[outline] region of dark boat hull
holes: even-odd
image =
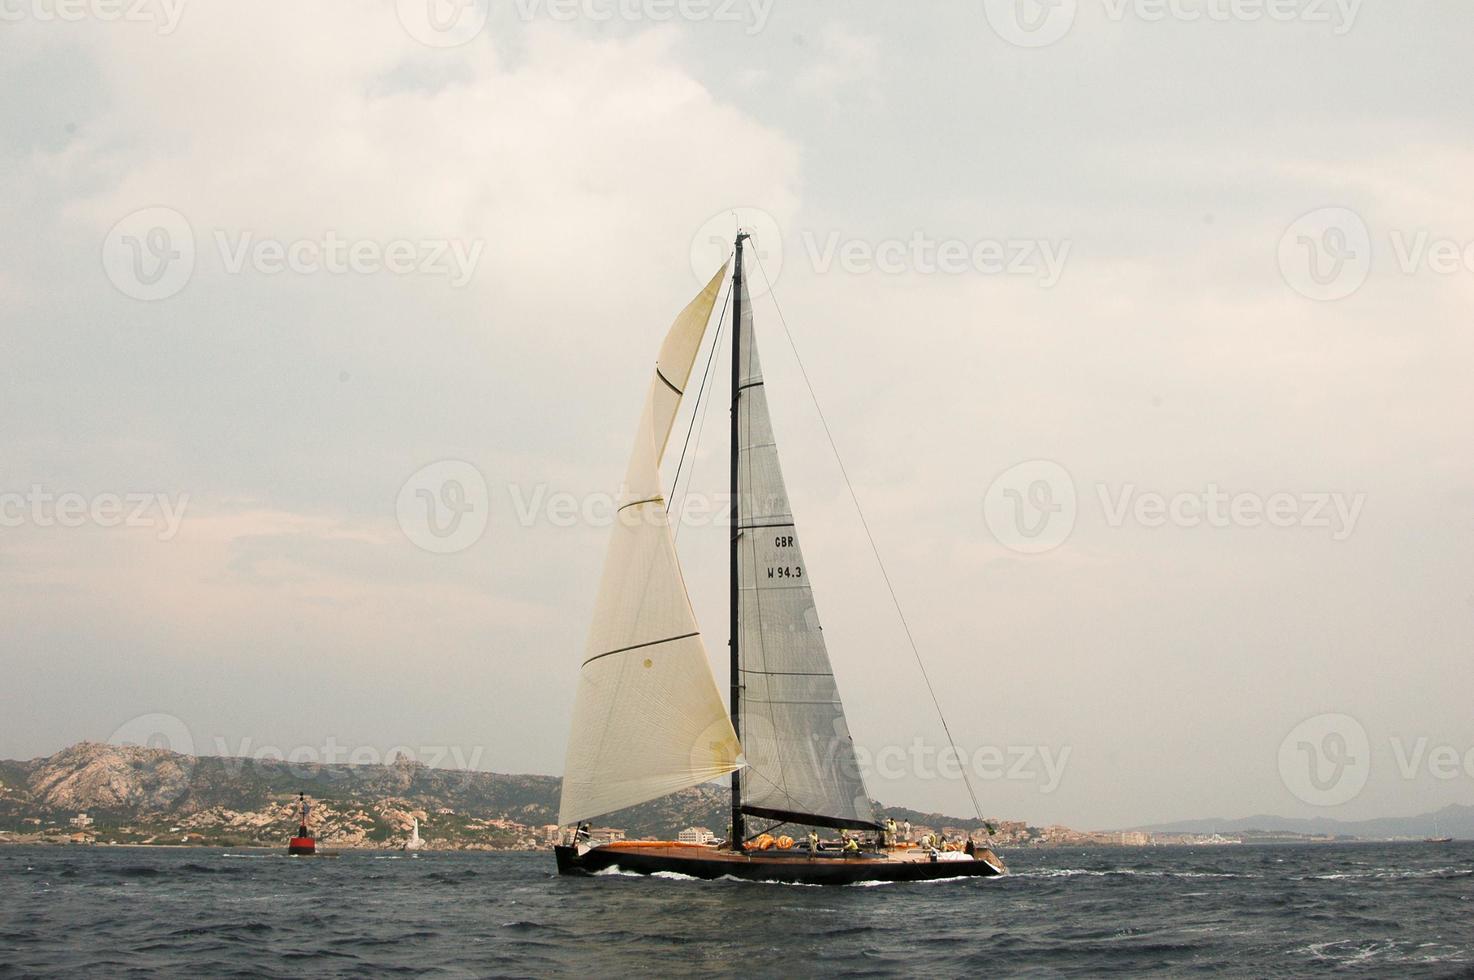
[[[827,851],[811,857],[806,850],[760,851],[738,854],[709,847],[672,844],[651,846],[611,844],[582,851],[562,844],[554,848],[560,875],[588,875],[613,869],[638,874],[675,873],[708,880],[730,877],[735,879],[802,884],[848,884],[873,881],[899,882],[936,880],[963,877],[993,877],[1005,873],[1005,864],[990,851],[981,851],[978,857],[959,860],[930,860],[920,854],[899,853],[846,855]]]

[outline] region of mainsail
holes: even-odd
[[[742,811],[748,814],[822,826],[874,828],[874,811],[857,762],[819,621],[779,461],[753,328],[752,309],[744,279],[740,285],[738,428],[738,542],[740,699],[739,726],[747,768],[742,771]]]
[[[740,747],[715,682],[674,549],[660,479],[660,462],[725,272],[725,265],[677,318],[663,344],[638,427],[607,555],[577,692],[560,805],[560,824],[572,824],[720,777],[739,767]]]

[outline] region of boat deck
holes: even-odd
[[[610,854],[637,854],[647,856],[749,863],[756,861],[846,862],[851,863],[884,862],[932,863],[930,853],[919,846],[890,848],[880,851],[871,850],[847,853],[837,848],[822,849],[811,854],[806,847],[796,846],[786,849],[749,850],[740,854],[711,844],[689,844],[665,841],[623,841],[600,845],[595,849]],[[943,852],[938,858],[943,861],[968,860],[969,856],[961,852]]]

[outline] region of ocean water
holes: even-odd
[[[369,853],[306,859],[246,850],[0,846],[0,977],[63,974],[99,976],[607,976],[650,973],[688,977],[736,975],[1154,975],[1311,976],[1335,972],[1381,976],[1459,976],[1474,968],[1474,843],[1023,850],[1004,853],[1015,873],[1005,878],[835,888],[606,875],[591,879],[558,878],[550,854],[423,853],[417,856]]]

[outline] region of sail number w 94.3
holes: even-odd
[[[785,566],[768,566],[767,571],[767,579],[802,579],[804,570],[799,565]],[[775,548],[781,549],[792,548],[796,546],[795,535],[775,535],[774,542]]]

